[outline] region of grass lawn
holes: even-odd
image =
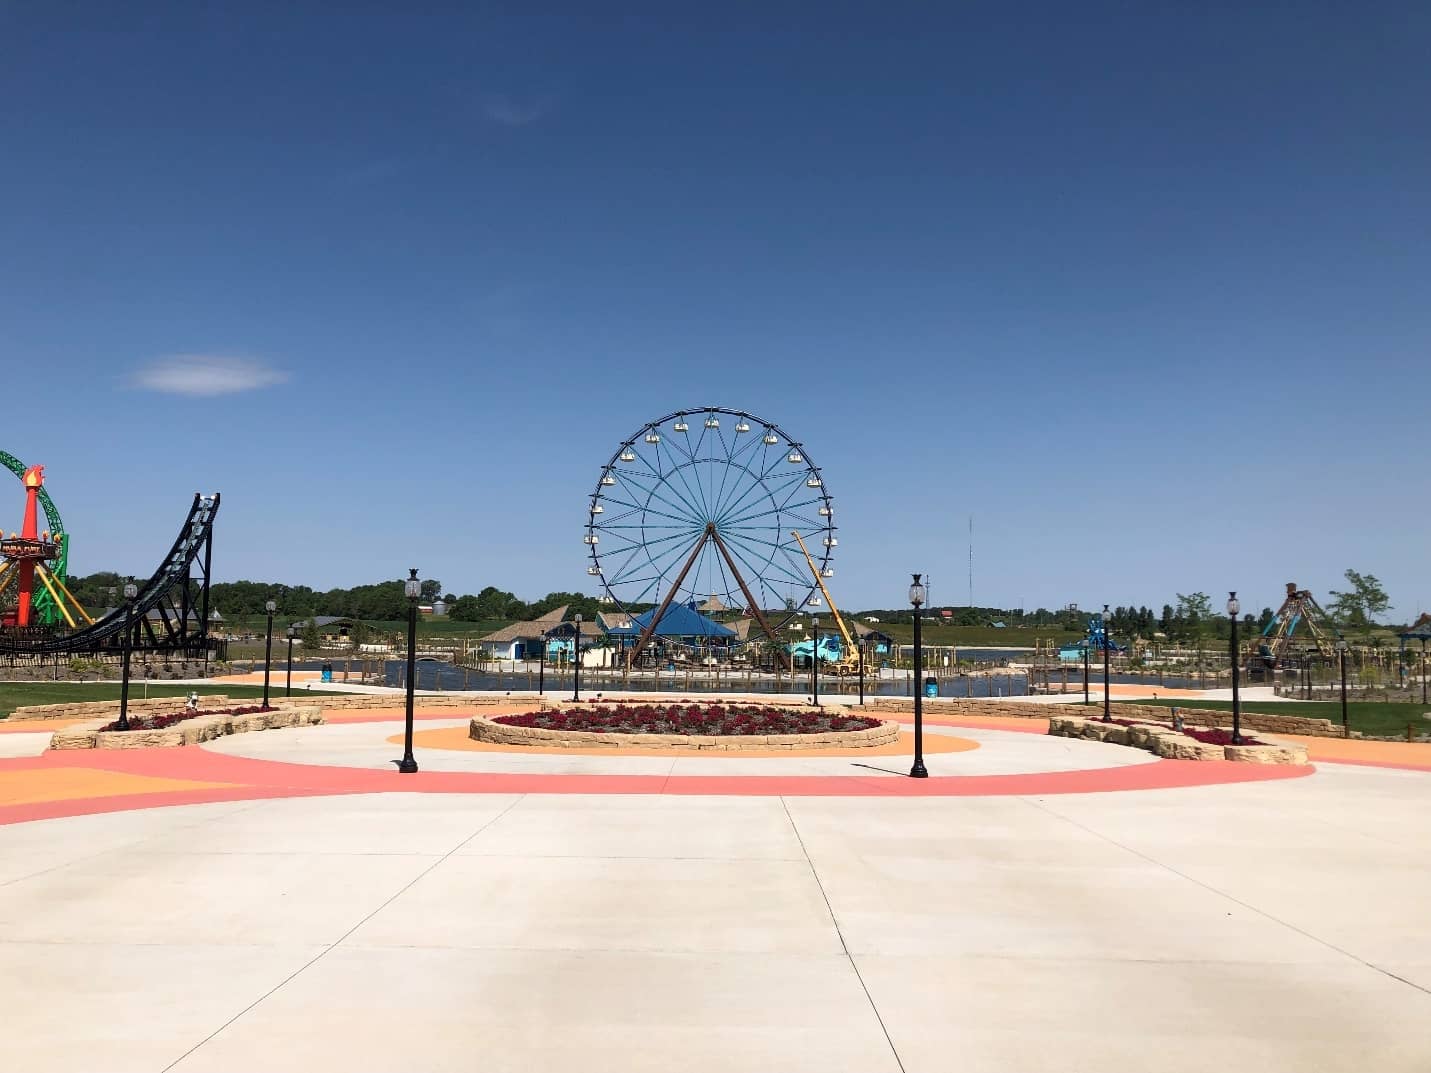
[[[86,683],[0,682],[0,718],[7,718],[16,707],[88,701],[118,700],[121,686],[119,682]],[[185,696],[192,690],[198,690],[201,695],[220,694],[243,699],[262,698],[262,686],[213,684],[196,686],[186,684],[146,682],[131,679],[130,700],[152,697]],[[280,682],[270,689],[270,698],[283,698],[282,686]]]
[[[1431,731],[1431,721],[1422,717],[1431,707],[1417,703],[1401,703],[1348,701],[1348,722],[1351,730],[1374,735],[1404,735],[1409,722],[1416,735]],[[1276,702],[1243,702],[1242,710],[1259,714],[1288,715],[1328,719],[1338,726],[1341,722],[1341,706],[1339,701]],[[1168,707],[1217,709],[1230,712],[1231,703],[1224,701],[1176,700],[1138,700],[1138,704],[1155,704]]]
[[[945,625],[926,615],[922,627],[922,643],[935,646],[990,647],[1011,647],[1034,648],[1036,639],[1045,643],[1051,638],[1059,644],[1080,639],[1084,634],[1077,631],[1061,630],[1054,627],[1012,627],[1000,629],[990,627]],[[913,624],[881,622],[877,624],[863,623],[887,634],[900,644],[911,644],[913,639]],[[821,614],[822,630],[834,628],[832,616]]]

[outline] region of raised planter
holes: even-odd
[[[233,734],[323,723],[322,710],[318,705],[281,705],[268,711],[241,715],[219,714],[197,717],[159,730],[102,731],[98,729],[112,721],[107,719],[58,731],[52,737],[50,748],[56,750],[79,749],[126,749],[186,746]]]
[[[1105,723],[1098,719],[1054,715],[1049,721],[1049,735],[1094,740],[1144,749],[1162,758],[1203,761],[1224,760],[1249,763],[1305,765],[1308,761],[1307,748],[1297,743],[1264,743],[1253,745],[1226,745],[1203,742],[1165,727],[1153,725],[1124,726],[1117,723]]]
[[[631,732],[513,725],[495,718],[476,716],[470,722],[469,735],[475,740],[510,746],[581,749],[643,749],[722,752],[870,748],[892,743],[898,739],[899,725],[896,721],[879,721],[873,726],[860,729],[801,733],[735,734],[706,735],[685,733]],[[761,704],[794,712],[819,714],[839,719],[848,718],[848,709],[834,704],[811,710],[808,706]],[[551,711],[559,706],[545,701],[536,711]]]

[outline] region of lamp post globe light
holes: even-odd
[[[579,702],[580,645],[581,641],[583,618],[578,612],[574,617],[575,632],[573,642],[573,675],[574,679],[573,692],[573,702]]]
[[[287,651],[285,696],[291,697],[291,684],[293,653],[293,647],[297,631],[295,626],[289,625],[286,630],[287,640]]]
[[[267,617],[265,657],[264,685],[262,703],[264,708],[269,707],[270,693],[269,689],[270,683],[271,654],[273,623],[273,618],[277,608],[276,601],[269,600],[264,603]]]
[[[407,654],[406,693],[404,747],[404,755],[397,765],[400,773],[417,773],[418,766],[413,755],[414,700],[416,653],[416,629],[418,601],[421,595],[421,585],[416,568],[411,568],[408,579],[404,583],[404,594],[408,601],[409,611]]]
[[[1110,649],[1109,626],[1111,615],[1109,609],[1109,605],[1105,604],[1100,615],[1100,620],[1102,624],[1103,670],[1103,722],[1111,722],[1110,675]]]
[[[126,584],[123,589],[125,604],[125,622],[123,635],[122,678],[119,718],[117,724],[119,731],[128,730],[127,708],[133,635],[132,611],[134,601],[138,593],[138,587],[132,582]]]
[[[1232,684],[1232,699],[1233,721],[1232,744],[1237,745],[1243,744],[1240,729],[1240,678],[1238,635],[1238,615],[1240,611],[1240,605],[1235,591],[1230,591],[1226,607],[1230,620],[1231,629],[1230,638],[1230,653]]]
[[[914,687],[914,759],[910,774],[911,778],[928,778],[928,773],[923,760],[922,743],[922,652],[921,619],[922,607],[927,599],[927,589],[921,580],[922,574],[915,573],[908,591],[908,597],[913,609],[913,665]]]
[[[1341,710],[1343,726],[1343,737],[1349,737],[1346,660],[1348,645],[1344,638],[1340,638],[1336,645],[1339,658]]]

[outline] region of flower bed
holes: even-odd
[[[1223,728],[1210,728],[1190,726],[1185,723],[1179,733],[1205,744],[1226,746],[1234,744],[1231,731]],[[1125,727],[1143,726],[1152,727],[1164,730],[1170,729],[1170,724],[1115,718],[1107,721]],[[1259,746],[1268,744],[1243,733],[1240,745]]]
[[[1268,743],[1246,738],[1238,745],[1231,744],[1231,732],[1223,728],[1186,727],[1176,732],[1169,724],[1116,719],[1105,722],[1101,719],[1050,715],[1048,731],[1050,735],[1092,740],[1144,749],[1164,759],[1209,761],[1223,760],[1248,763],[1279,764],[1307,764],[1306,746],[1295,743]]]
[[[322,724],[322,708],[314,704],[299,705],[283,703],[276,706],[250,706],[194,711],[169,712],[155,717],[131,718],[129,730],[115,730],[116,723],[97,720],[59,730],[51,736],[50,748],[56,750],[85,749],[137,749],[194,745],[232,734]]]
[[[209,716],[239,716],[264,713],[277,710],[270,706],[256,705],[218,709],[184,709],[177,712],[137,716],[128,720],[128,730],[136,731],[161,730],[192,719]],[[118,719],[99,728],[100,732],[112,732],[121,730]]]
[[[718,704],[616,704],[608,707],[570,708],[494,717],[492,721],[509,726],[547,730],[598,733],[717,736],[818,735],[870,730],[882,724],[876,719],[820,709],[798,709],[756,705]]]
[[[899,740],[898,722],[851,715],[842,706],[830,705],[814,708],[795,705],[720,703],[630,703],[614,701],[566,708],[544,701],[541,710],[515,715],[471,718],[469,736],[494,745],[588,750],[599,749],[681,750],[730,752],[872,748]]]

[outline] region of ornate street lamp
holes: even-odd
[[[865,702],[865,643],[861,638],[858,642],[859,674],[859,702],[862,707]]]
[[[126,584],[123,589],[125,604],[125,622],[123,635],[122,680],[119,717],[117,727],[121,731],[130,729],[127,717],[127,709],[133,636],[133,626],[132,619],[133,603],[138,593],[137,586],[132,582]]]
[[[1109,605],[1105,604],[1100,615],[1100,620],[1102,624],[1101,639],[1104,657],[1103,676],[1104,710],[1102,721],[1111,723],[1110,672],[1110,649],[1109,626],[1111,615],[1109,609]]]
[[[289,625],[286,630],[287,640],[287,657],[286,672],[285,695],[291,698],[291,683],[293,652],[293,646],[297,631],[295,626]]]
[[[927,588],[921,581],[921,574],[915,573],[908,591],[908,598],[913,607],[913,664],[914,686],[914,759],[910,774],[914,778],[928,778],[928,773],[923,760],[922,744],[922,657],[921,614],[927,595]]]
[[[812,646],[812,702],[814,706],[819,707],[819,621],[817,616],[812,613],[811,618]]]
[[[264,708],[268,708],[270,697],[269,689],[270,681],[271,653],[273,622],[273,618],[277,608],[276,601],[269,600],[264,603],[267,616],[264,681],[263,696],[262,703]]]
[[[1339,655],[1340,671],[1340,685],[1341,707],[1344,737],[1349,737],[1346,660],[1348,648],[1348,644],[1344,638],[1339,638],[1336,647]]]
[[[579,702],[580,649],[583,618],[578,612],[574,617],[575,633],[573,643],[573,673],[574,677],[573,702]]]
[[[414,706],[416,651],[416,630],[418,601],[421,595],[421,585],[416,568],[411,568],[409,577],[404,583],[404,592],[409,604],[407,659],[404,755],[397,765],[400,773],[417,773],[418,767],[413,754]]]
[[[541,634],[541,641],[539,657],[539,671],[538,690],[540,696],[544,693],[544,680],[545,658],[548,640],[548,633],[544,630]]]
[[[1238,631],[1238,615],[1241,609],[1235,591],[1230,591],[1226,607],[1231,622],[1230,650],[1232,677],[1232,695],[1233,719],[1232,744],[1237,745],[1243,744],[1240,729],[1240,699]]]

